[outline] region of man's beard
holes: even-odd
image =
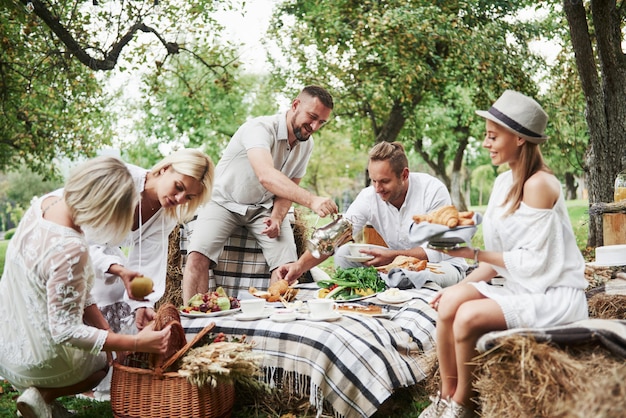
[[[302,133],[302,128],[298,129],[294,129],[294,135],[299,142],[305,142],[309,140],[310,136],[311,135],[304,137]]]
[[[294,115],[291,121],[292,125],[292,129],[294,133],[294,135],[299,142],[305,142],[309,140],[310,136],[310,133],[308,136],[304,137],[302,133],[302,125],[298,126],[295,125],[295,120],[297,115]]]

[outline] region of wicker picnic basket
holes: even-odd
[[[210,385],[200,387],[190,383],[185,377],[179,375],[177,371],[168,370],[196,343],[215,326],[211,323],[195,336],[193,340],[186,344],[162,361],[159,357],[144,355],[130,356],[122,363],[114,362],[111,385],[111,405],[114,418],[148,418],[194,417],[213,418],[230,417],[235,400],[235,389],[232,383],[220,382],[214,387]],[[180,319],[170,318],[172,310],[166,315],[160,315],[162,308],[157,315],[155,330],[163,326],[172,325],[172,335],[179,335],[182,330]],[[134,367],[140,364],[150,364],[149,368]],[[168,318],[159,324],[159,316]],[[180,338],[176,337],[171,340],[180,342]]]

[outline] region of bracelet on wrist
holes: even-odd
[[[478,265],[479,264],[478,257],[480,250],[479,248],[474,248],[474,257],[473,262],[474,260],[474,265]]]

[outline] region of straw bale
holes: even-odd
[[[626,319],[626,295],[614,295],[603,293],[599,293],[588,299],[589,316],[593,318],[606,319],[618,319],[622,320]]]
[[[569,347],[557,347],[549,343],[535,341],[532,337],[519,335],[504,338],[497,347],[475,358],[476,363],[474,388],[477,392],[482,417],[589,417],[593,416],[614,417],[623,416],[624,394],[626,390],[626,366],[623,361],[601,347],[596,345]]]
[[[180,251],[180,226],[176,226],[170,234],[168,242],[168,259],[166,275],[166,286],[164,295],[155,305],[156,309],[165,304],[170,303],[176,306],[180,306],[183,304],[182,299],[182,263]]]

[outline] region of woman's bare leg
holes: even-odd
[[[108,371],[108,366],[104,369],[98,370],[84,380],[75,384],[69,386],[56,388],[37,388],[40,392],[45,401],[49,404],[59,397],[74,395],[92,390],[106,375]]]

